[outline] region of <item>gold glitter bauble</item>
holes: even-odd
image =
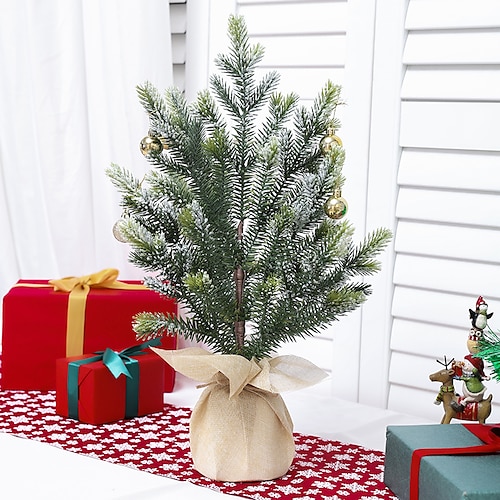
[[[340,191],[337,190],[333,195],[328,198],[324,205],[324,211],[326,215],[332,219],[336,219],[337,220],[343,218],[347,212],[348,207],[347,202],[341,195]]]
[[[146,157],[157,156],[164,150],[164,146],[160,139],[156,137],[146,136],[141,140],[140,145],[140,150],[142,154]]]
[[[128,241],[122,231],[123,226],[126,224],[126,220],[122,219],[118,219],[113,226],[112,231],[114,236],[116,240],[123,243],[127,243]]]

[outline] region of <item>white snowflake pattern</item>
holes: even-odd
[[[248,492],[265,492],[266,490],[267,489],[263,486],[259,485],[250,485],[246,488]]]
[[[340,470],[349,469],[350,469],[351,465],[341,461],[335,461],[337,462],[332,462],[328,464],[326,464],[326,466],[328,469],[332,469],[336,471]]]
[[[278,486],[278,485],[274,488],[276,488],[276,490],[281,492],[287,495],[297,494],[300,493],[300,489],[292,486],[290,485]]]
[[[52,408],[39,408],[38,407],[37,412],[43,415],[46,415],[54,413]]]
[[[383,461],[383,458],[379,455],[377,455],[373,453],[370,453],[366,454],[360,454],[360,460],[364,460],[370,462],[370,463],[379,462]]]
[[[321,490],[316,488],[310,488],[307,490],[307,494],[314,495],[319,495],[321,492]]]
[[[356,483],[345,483],[343,486],[343,488],[348,490],[351,492],[365,492],[367,488],[366,487],[364,484]]]
[[[48,432],[59,431],[63,429],[59,424],[55,424],[51,425],[48,425],[44,426],[44,429]]]
[[[170,460],[171,455],[170,455],[166,453],[153,454],[149,455],[156,460],[155,461],[159,462],[162,461],[166,461]]]
[[[30,422],[29,421],[29,419],[24,415],[18,417],[12,416],[9,420],[15,424],[24,423]]]
[[[41,393],[36,397],[40,400],[45,402],[45,404],[50,404],[51,406],[55,406],[55,402],[54,393],[52,390],[51,392],[45,393]]]
[[[295,448],[296,448],[297,451],[309,451],[311,448],[312,447],[304,444],[296,444]]]
[[[180,424],[176,425],[171,425],[170,428],[172,431],[177,432],[186,432],[186,428],[184,425]]]
[[[298,470],[297,473],[298,476],[302,476],[308,478],[314,477],[317,476],[317,472],[312,469],[306,469],[302,470]]]
[[[67,432],[69,434],[73,434],[77,436],[81,435],[80,434],[80,429],[79,429],[76,427],[71,427],[65,426],[65,432]]]
[[[116,443],[113,447],[119,451],[134,450],[134,447],[132,446],[127,442],[125,443]]]
[[[145,430],[152,431],[158,431],[160,428],[160,426],[156,424],[150,424],[148,425],[144,425],[141,427]]]
[[[14,413],[31,413],[31,409],[26,406],[23,406],[19,407],[20,406],[13,408],[11,411]]]
[[[14,400],[23,400],[30,399],[31,396],[30,395],[23,392],[16,392],[10,397]]]
[[[115,423],[112,423],[108,424],[104,424],[103,427],[108,430],[110,431],[115,430],[122,430],[123,426],[119,424]]]
[[[69,435],[65,433],[54,433],[50,436],[52,440],[56,440],[65,441],[68,439]],[[93,435],[92,438],[93,439],[94,439]]]
[[[148,447],[151,449],[164,449],[168,447],[166,443],[162,441],[160,442],[156,441],[152,441],[148,443]]]
[[[116,432],[112,434],[111,433],[111,437],[114,439],[119,440],[128,440],[130,436],[129,435],[128,433],[122,432]]]
[[[171,415],[178,418],[179,417],[184,417],[182,416],[189,417],[189,415],[185,410],[181,409],[177,409],[169,412],[170,414]]]
[[[321,481],[317,480],[319,481],[315,481],[311,484],[316,487],[322,489],[333,489],[333,485],[334,486],[330,481]]]
[[[134,454],[130,453],[125,453],[122,458],[125,460],[133,460],[137,461],[142,459],[143,457],[141,454],[137,453]]]
[[[341,454],[333,455],[333,459],[341,461],[349,461],[353,460],[353,456],[349,454],[345,453],[346,454]]]
[[[384,476],[384,472],[381,472],[377,474],[371,473],[370,472],[370,476],[374,481],[378,481],[383,482]]]
[[[340,451],[342,447],[338,445],[330,444],[332,443],[326,443],[328,444],[318,446],[318,450],[329,453],[331,452]]]
[[[103,445],[96,443],[97,444],[92,443],[85,445],[85,449],[90,450],[103,450]]]
[[[149,422],[154,422],[154,420],[150,415],[144,415],[146,416],[136,417],[135,421],[136,420],[139,424],[143,424]]]
[[[80,434],[79,435],[79,439],[84,442],[89,441],[96,441],[98,437],[91,433],[82,433]]]
[[[139,433],[138,436],[141,440],[149,440],[157,438],[157,433],[149,432],[145,432],[147,433]]]
[[[180,433],[172,437],[172,439],[182,441],[188,441],[189,439],[189,433]]]
[[[313,468],[315,463],[311,462],[300,460],[301,461],[297,461],[297,465],[303,468]]]
[[[276,492],[270,491],[269,493],[268,491],[268,496],[272,498],[281,498],[281,494],[280,494]]]
[[[374,489],[373,492],[373,496],[362,497],[361,500],[380,500],[381,497],[385,497],[389,496],[391,498],[396,498],[390,492],[386,490]]]
[[[95,428],[95,426],[91,424],[83,423],[80,422],[79,424],[79,428],[81,429],[94,430]]]
[[[362,476],[356,473],[342,473],[341,476],[344,479],[348,480],[352,480],[359,481],[362,477]]]
[[[368,468],[366,467],[356,467],[354,470],[354,471],[362,474],[366,474],[368,472]]]
[[[169,464],[164,464],[160,466],[160,469],[168,471],[177,471],[181,469],[182,468],[178,465],[180,464],[172,463]]]
[[[47,415],[45,418],[46,421],[62,421],[63,419],[64,418],[58,415]]]

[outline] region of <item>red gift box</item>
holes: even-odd
[[[56,413],[61,416],[73,418],[83,422],[97,425],[158,412],[163,410],[164,375],[165,363],[154,353],[126,356],[122,364],[125,370],[118,374],[105,364],[106,356],[109,352],[116,358],[120,354],[109,349],[99,356],[90,354],[65,358],[56,360]]]
[[[112,282],[109,288],[91,286],[83,301],[81,342],[76,351],[69,352],[66,344],[69,337],[69,321],[70,293],[58,290],[46,280],[21,280],[5,296],[3,302],[2,363],[2,376],[1,385],[3,390],[55,390],[55,360],[60,358],[107,349],[122,350],[137,341],[132,326],[132,317],[141,312],[160,312],[166,314],[177,314],[177,304],[174,299],[166,298],[155,292],[146,288],[138,281]],[[175,371],[167,366],[165,370],[165,392],[172,392],[175,380]],[[161,346],[167,349],[176,349],[176,337],[164,336]]]

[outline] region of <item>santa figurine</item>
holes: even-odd
[[[490,380],[489,376],[485,375],[484,370],[484,363],[482,359],[476,357],[472,354],[464,356],[464,361],[456,363],[458,369],[454,371],[457,373],[456,378],[463,381],[463,385],[462,390],[463,396],[460,400],[460,403],[454,401],[450,404],[454,410],[458,412],[463,412],[465,409],[468,403],[483,401],[486,387],[483,383],[483,380]]]

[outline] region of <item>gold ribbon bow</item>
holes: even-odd
[[[120,271],[116,269],[109,268],[89,275],[78,277],[67,277],[59,279],[49,280],[49,284],[53,286],[55,291],[60,291],[69,293],[68,309],[67,314],[66,347],[66,357],[83,354],[84,333],[86,300],[91,288],[125,289],[134,290],[144,290],[148,288],[143,285],[137,285],[124,283],[116,280]]]

